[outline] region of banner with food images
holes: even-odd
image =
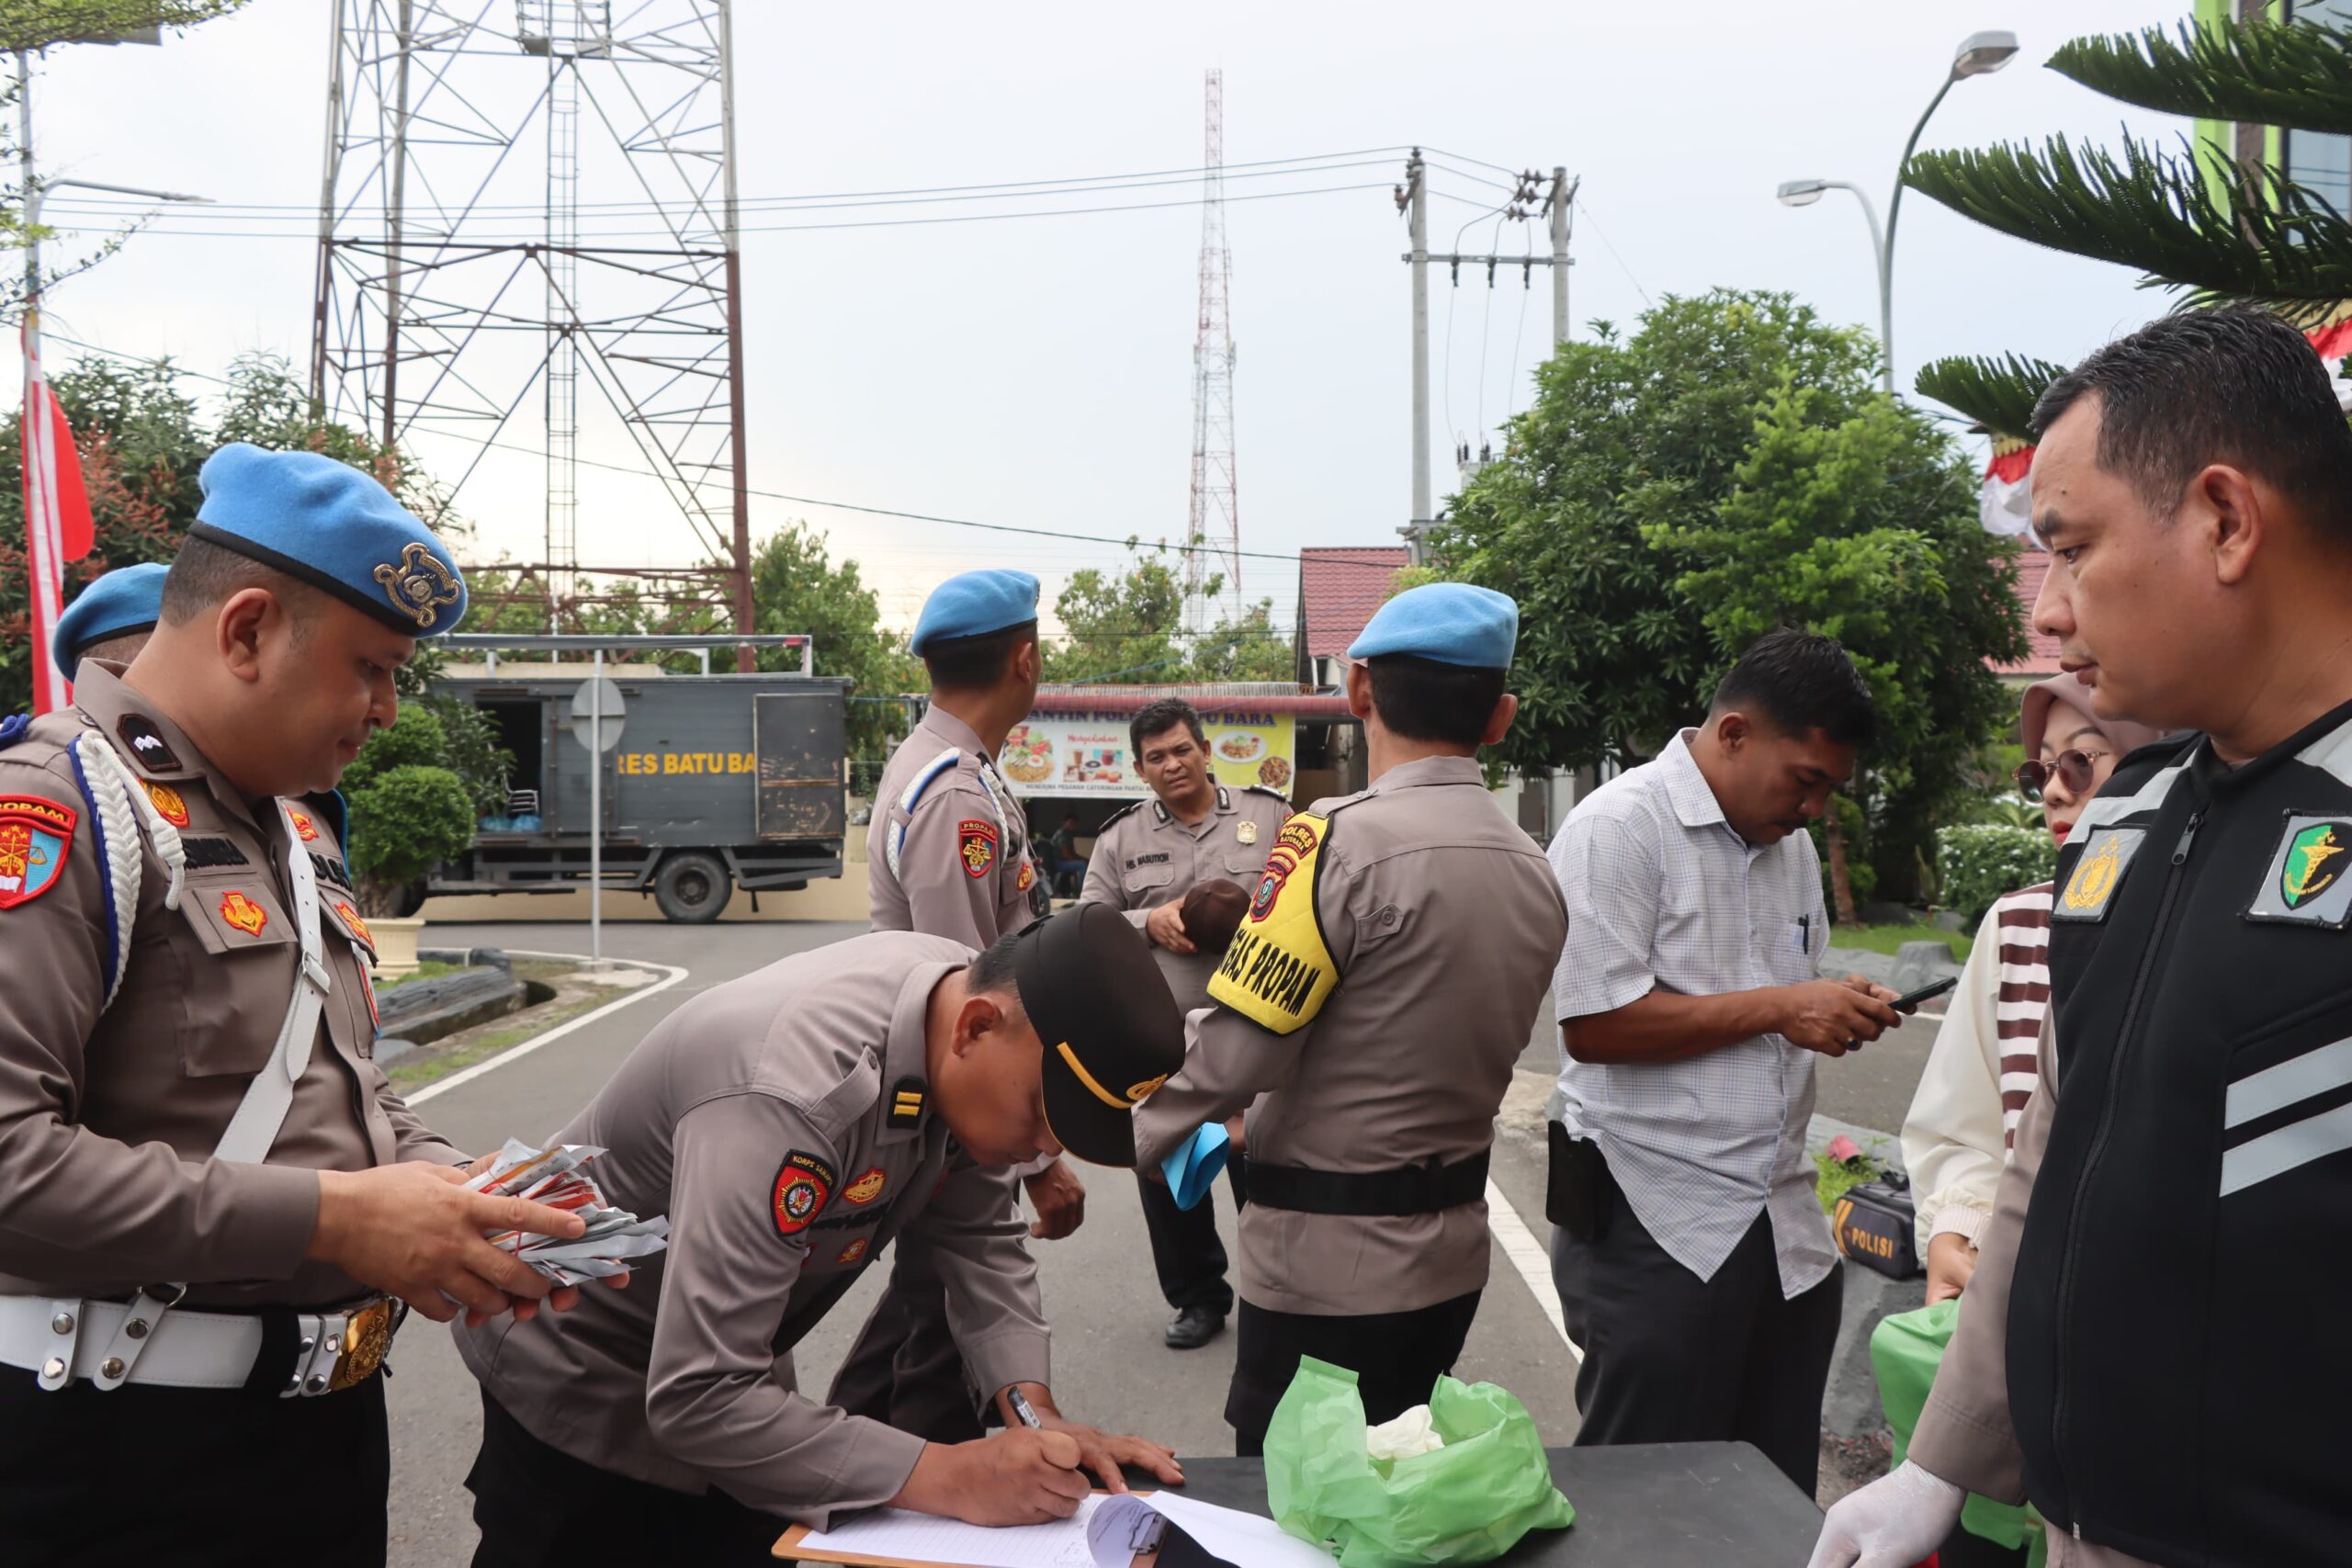
[[[1152,793],[1133,758],[1128,731],[1129,713],[1107,711],[1035,714],[1009,732],[1000,757],[1000,771],[1022,796],[1137,798]],[[1203,716],[1213,773],[1217,781],[1234,788],[1259,784],[1289,794],[1295,773],[1295,716],[1235,711]]]

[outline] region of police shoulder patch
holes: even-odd
[[[78,817],[74,808],[42,796],[9,793],[0,795],[0,911],[9,910],[37,898],[57,885],[70,851]]]
[[[2133,827],[2102,827],[2094,829],[2052,900],[2052,921],[2087,923],[2104,921],[2127,870],[2147,839],[2147,829]]]
[[[837,1183],[834,1170],[830,1163],[818,1155],[797,1149],[786,1154],[775,1178],[771,1199],[775,1228],[780,1235],[789,1236],[806,1228],[823,1208]]]
[[[966,818],[958,822],[958,856],[966,874],[975,880],[984,876],[995,863],[998,834],[994,824],[978,819]]]
[[[1317,882],[1330,830],[1330,818],[1304,812],[1291,816],[1278,832],[1251,900],[1250,911],[1208,987],[1208,997],[1278,1034],[1288,1034],[1313,1019],[1336,986],[1340,976],[1325,940],[1317,903]]]
[[[2341,929],[2352,920],[2352,814],[2290,813],[2286,815],[2278,842],[2268,858],[2260,883],[2245,916],[2248,920],[2301,924]]]

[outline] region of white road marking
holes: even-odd
[[[1568,1335],[1552,1272],[1549,1253],[1529,1228],[1491,1177],[1487,1183],[1485,1197],[1489,1207],[1489,1229],[1569,1353],[1580,1364],[1583,1353]]]
[[[639,961],[610,959],[610,963],[662,973],[664,977],[622,996],[497,1055],[451,1075],[404,1097],[407,1104],[413,1107],[520,1059],[573,1032],[603,1019],[632,1004],[667,989],[687,978],[690,971],[685,967]],[[512,957],[584,959],[584,954],[527,952],[509,949]]]

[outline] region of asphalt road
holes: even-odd
[[[1038,1248],[1046,1308],[1054,1327],[1054,1391],[1071,1416],[1142,1432],[1190,1456],[1231,1454],[1231,1434],[1220,1413],[1231,1366],[1231,1334],[1194,1352],[1168,1351],[1159,1338],[1169,1312],[1158,1293],[1132,1177],[1087,1168],[1087,1223],[1073,1237]],[[605,928],[607,955],[686,968],[687,976],[514,1061],[417,1097],[425,1119],[464,1148],[487,1148],[508,1135],[544,1138],[569,1119],[651,1026],[691,995],[784,956],[854,934],[861,927],[782,922],[693,928],[613,922]],[[479,1439],[479,1395],[441,1326],[413,1317],[396,1346],[388,1390],[391,1428],[390,1562],[398,1568],[441,1568],[470,1561],[476,1537],[463,1480]],[[1549,1443],[1566,1443],[1576,1431],[1572,1359],[1539,1300],[1497,1241],[1486,1293],[1457,1375],[1501,1383],[1523,1400]],[[803,1386],[822,1393],[888,1273],[876,1268],[795,1351]],[[426,946],[478,945],[584,954],[585,925],[435,925],[424,933]],[[1535,1137],[1512,1132],[1498,1140],[1493,1178],[1535,1241],[1542,1241],[1543,1148]],[[1552,1072],[1549,1018],[1540,1021],[1523,1062],[1534,1088]],[[1231,1246],[1230,1209],[1220,1196],[1219,1221]]]

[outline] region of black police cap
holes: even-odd
[[[1055,1139],[1069,1152],[1092,1164],[1131,1168],[1135,1161],[1131,1114],[1132,1107],[1182,1066],[1184,1021],[1142,934],[1118,913],[1100,904],[1080,904],[1024,929],[1015,942],[1014,976],[1023,1008],[1043,1045],[1044,1107]]]

